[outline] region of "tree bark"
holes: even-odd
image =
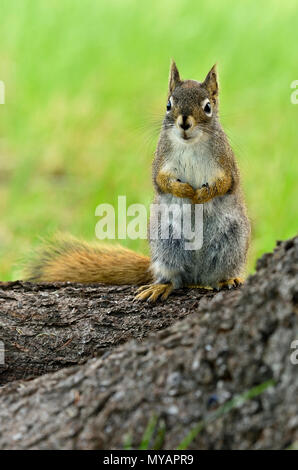
[[[0,386],[14,380],[31,378],[66,367],[77,364],[81,364],[89,358],[97,357],[132,338],[142,340],[148,333],[164,329],[192,312],[194,307],[198,306],[203,297],[213,297],[215,293],[199,289],[187,290],[178,292],[167,305],[160,303],[153,306],[133,301],[136,288],[128,286],[111,286],[97,285],[89,286],[69,283],[43,284],[37,285],[18,281],[14,282],[0,283],[0,338],[5,350],[5,364],[0,366]]]
[[[159,437],[159,446],[166,449],[176,449],[192,428],[202,421],[206,424],[188,443],[189,449],[271,449],[286,448],[298,441],[298,367],[292,341],[298,340],[298,237],[279,244],[274,253],[264,255],[258,262],[256,275],[250,277],[242,289],[204,295],[195,290],[178,293],[163,305],[151,306],[131,303],[132,291],[128,288],[114,288],[112,300],[107,294],[110,288],[67,286],[32,286],[19,284],[2,289],[7,294],[13,292],[11,302],[19,302],[27,295],[37,300],[37,306],[27,299],[28,313],[22,324],[25,333],[30,331],[32,319],[37,323],[40,315],[41,332],[49,334],[52,327],[70,332],[74,321],[81,335],[74,343],[74,352],[70,352],[71,342],[58,352],[68,365],[79,357],[106,352],[100,357],[90,359],[84,364],[73,366],[27,381],[18,381],[7,384],[0,389],[0,449],[104,449],[123,448],[129,439],[132,448],[138,448],[149,420],[156,419],[149,445],[154,446]],[[209,418],[232,398],[270,379],[275,383],[259,395],[238,405],[216,419]],[[90,331],[102,327],[107,328],[98,347]],[[109,321],[111,308],[113,324],[97,326],[96,315]],[[116,333],[115,340],[110,340],[114,327],[121,326],[125,343],[121,345],[121,333]],[[9,316],[12,326],[19,313],[15,303]],[[42,293],[47,294],[45,311],[52,316],[46,321],[42,303]],[[70,339],[70,335],[62,338],[52,349],[60,347]],[[50,341],[46,335],[46,348],[50,350]],[[78,306],[77,319],[71,312]],[[21,337],[15,328],[15,336],[19,342]],[[64,308],[65,297],[71,307]],[[122,306],[116,315],[118,301]],[[109,303],[100,307],[100,300]],[[90,340],[93,346],[87,350]],[[154,333],[143,339],[150,331]],[[60,292],[63,300],[59,303]],[[85,331],[85,321],[89,326]]]

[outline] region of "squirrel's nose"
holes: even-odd
[[[186,115],[180,115],[178,118],[177,122],[179,127],[185,131],[192,127],[192,123],[190,117]]]

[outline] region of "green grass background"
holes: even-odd
[[[37,244],[39,236],[46,236],[60,230],[89,239],[95,239],[95,207],[102,202],[117,204],[117,195],[127,195],[127,204],[142,203],[149,207],[153,195],[150,168],[158,136],[157,123],[165,110],[169,61],[174,56],[183,77],[202,80],[214,62],[218,62],[221,90],[221,113],[223,126],[229,136],[241,167],[243,184],[253,228],[249,270],[253,269],[256,257],[273,248],[275,240],[293,236],[297,229],[297,120],[298,106],[290,102],[292,80],[298,79],[297,60],[297,41],[298,19],[296,1],[228,1],[152,0],[148,2],[133,0],[1,0],[0,25],[0,78],[6,85],[6,103],[0,107],[0,280],[14,279],[21,276],[19,261]],[[124,240],[123,244],[143,251],[147,250],[145,240]]]

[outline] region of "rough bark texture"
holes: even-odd
[[[181,291],[168,304],[151,305],[133,302],[136,289],[128,286],[110,286],[96,285],[90,286],[66,283],[36,285],[19,281],[15,282],[0,283],[0,340],[5,344],[5,364],[0,366],[0,386],[14,380],[31,378],[69,366],[82,363],[89,358],[101,356],[104,352],[133,338],[141,340],[149,333],[168,327],[197,308],[202,298],[215,296],[213,292],[197,289]]]
[[[56,356],[66,357],[66,365],[106,350],[99,358],[90,359],[84,364],[66,368],[28,381],[15,381],[0,388],[0,448],[33,449],[98,449],[123,448],[126,434],[131,434],[133,448],[138,446],[150,419],[154,414],[165,429],[162,448],[176,448],[184,437],[199,421],[204,420],[208,423],[189,445],[192,449],[247,449],[286,448],[298,440],[298,365],[291,362],[291,343],[298,338],[298,238],[279,244],[274,253],[264,255],[258,263],[256,275],[250,277],[242,289],[221,292],[203,297],[199,291],[186,291],[173,296],[165,305],[151,306],[129,303],[133,290],[70,286],[36,287],[20,284],[2,289],[15,302],[14,297],[20,296],[19,302],[28,295],[39,303],[43,293],[47,294],[45,311],[50,312],[49,302],[53,301],[52,322],[55,328],[68,331],[65,337],[60,336],[56,348],[66,343],[76,329],[82,330],[82,336],[64,346]],[[224,402],[269,379],[274,379],[275,384],[257,397],[252,399],[212,422],[208,422],[210,414]],[[41,314],[41,332],[51,332],[51,326],[42,314],[42,305],[37,310],[28,298],[26,302],[30,312],[20,328],[29,332],[33,318],[36,323]],[[105,317],[126,331],[124,338],[118,333],[111,339],[113,326],[109,324],[102,337],[99,332],[92,334],[101,327],[96,322],[96,310],[101,322]],[[104,294],[108,304],[92,308],[90,293],[98,303]],[[116,308],[117,301],[122,305],[119,316],[110,316],[106,310]],[[19,313],[15,306],[9,312],[9,318],[15,326]],[[71,308],[64,308],[64,302],[59,303],[60,294],[69,299]],[[78,306],[78,298],[83,299],[77,312],[79,320],[70,311]],[[14,327],[18,345],[23,337]],[[65,366],[62,358],[53,367]],[[113,292],[113,300],[109,299],[108,291]],[[73,323],[77,323],[75,330],[70,330]],[[155,333],[144,339],[150,330]],[[72,320],[64,322],[68,314]],[[39,350],[37,356],[45,360]],[[103,338],[104,344],[95,344]],[[85,321],[90,324],[85,331]],[[45,347],[42,341],[38,349]],[[92,344],[88,350],[88,339]]]

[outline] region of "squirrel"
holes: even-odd
[[[166,300],[173,290],[185,286],[193,286],[211,289],[231,288],[242,284],[242,276],[250,240],[250,226],[241,190],[239,172],[234,154],[219,121],[218,111],[219,103],[218,75],[216,65],[212,67],[203,82],[181,79],[176,64],[171,62],[166,110],[152,168],[153,185],[155,190],[154,204],[169,208],[172,204],[189,206],[192,218],[197,204],[203,206],[203,243],[199,249],[186,249],[186,237],[174,238],[175,224],[182,223],[185,216],[180,214],[180,218],[170,217],[168,224],[169,237],[152,236],[152,228],[160,235],[161,229],[160,217],[152,210],[150,216],[149,238],[151,257],[147,257],[120,246],[110,246],[98,243],[81,242],[71,237],[57,237],[42,249],[38,257],[28,265],[26,279],[32,282],[44,282],[67,281],[83,283],[93,283],[141,285],[136,296],[136,300],[149,301]]]

